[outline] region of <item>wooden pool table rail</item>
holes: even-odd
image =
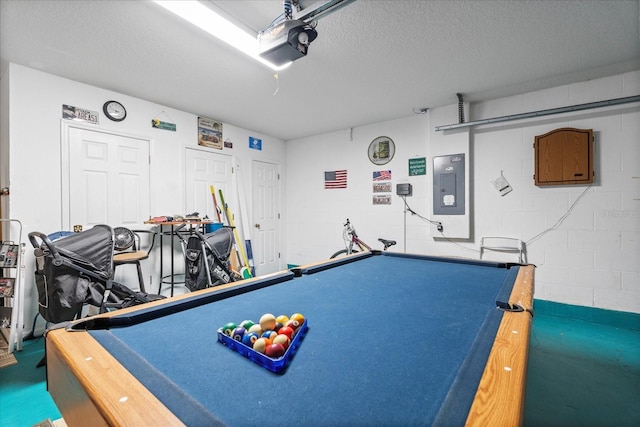
[[[89,333],[81,331],[69,332],[63,328],[47,332],[47,375],[48,389],[68,426],[159,426],[180,426],[185,425],[94,339]],[[522,425],[531,315],[528,311],[516,312],[505,312],[466,423],[469,426],[486,426],[490,425],[511,426]],[[533,298],[534,266],[527,265],[520,268],[509,302],[529,309],[533,309]],[[109,316],[135,310],[140,307],[133,307],[100,316]],[[172,301],[190,297],[192,293],[171,298]],[[160,300],[144,306],[160,305],[168,300]],[[211,292],[210,288],[196,292]],[[237,284],[229,284],[223,286],[232,287]]]
[[[505,312],[502,319],[471,409],[467,419],[466,426],[521,426],[523,421],[527,366],[531,323],[532,319],[534,284],[534,265],[520,266],[520,269],[508,303],[520,305],[526,311],[514,312]]]

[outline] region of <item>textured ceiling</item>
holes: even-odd
[[[286,140],[413,115],[412,108],[435,107],[457,103],[456,93],[463,93],[465,100],[473,102],[640,69],[639,1],[383,1],[359,0],[318,21],[318,38],[310,45],[309,54],[278,74],[234,50],[149,1],[50,1],[0,0],[0,72],[12,62],[78,81],[147,100]],[[282,11],[282,0],[218,1],[210,1],[256,32],[267,27]]]

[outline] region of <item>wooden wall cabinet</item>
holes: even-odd
[[[534,149],[535,153],[535,160],[534,180],[536,186],[585,184],[592,184],[594,177],[593,166],[594,148],[593,129],[560,128],[535,137]]]

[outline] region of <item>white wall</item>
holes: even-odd
[[[394,250],[418,253],[478,258],[478,244],[481,236],[496,235],[519,237],[526,241],[555,224],[586,187],[536,187],[533,183],[533,137],[563,126],[593,128],[596,136],[596,183],[584,194],[562,225],[528,245],[529,262],[536,264],[536,298],[575,304],[640,313],[640,108],[634,104],[470,129],[471,238],[448,241],[417,216],[405,215],[401,198],[392,195],[392,205],[372,205],[372,171],[392,169],[394,194],[397,182],[413,183],[413,195],[406,200],[419,215],[429,216],[431,211],[432,134],[435,126],[458,122],[455,104],[429,113],[286,142],[224,123],[224,138],[234,142],[234,150],[224,150],[244,169],[245,188],[249,188],[251,160],[278,162],[283,166],[284,239],[285,263],[302,264],[326,258],[342,246],[342,224],[348,216],[363,239],[379,249],[378,236],[399,241]],[[21,219],[27,231],[54,232],[61,228],[60,128],[62,103],[99,111],[106,100],[115,98],[126,105],[129,117],[120,124],[108,121],[101,114],[100,128],[151,138],[152,212],[159,215],[183,212],[183,148],[196,145],[196,115],[11,64],[2,77],[0,103],[0,186],[11,186],[11,198],[3,197],[3,215]],[[467,120],[473,120],[640,94],[640,71],[471,105]],[[367,160],[367,147],[374,138],[384,135],[394,139],[397,153],[389,164],[377,167]],[[344,190],[323,190],[324,171],[348,169],[348,188]],[[27,276],[27,330],[36,311],[36,288],[29,272]],[[151,128],[149,120],[164,111],[178,127],[175,133]],[[408,177],[408,158],[427,157],[427,176]],[[501,198],[489,181],[499,176],[501,170],[515,190]],[[263,138],[263,152],[248,149],[248,136]],[[33,262],[28,249],[27,272],[33,271]]]
[[[378,237],[398,240],[400,250],[403,246],[403,206],[399,197],[393,196],[391,205],[373,205],[372,176],[374,171],[392,169],[394,186],[400,180],[413,183],[414,196],[408,199],[412,208],[424,214],[427,209],[427,188],[430,184],[423,177],[408,179],[408,158],[426,157],[429,120],[427,114],[404,119],[317,136],[287,143],[287,202],[286,206],[288,235],[287,245],[288,250],[287,263],[302,264],[317,261],[328,257],[342,247],[342,225],[348,217],[364,241],[379,249]],[[377,166],[370,162],[367,155],[369,143],[378,136],[387,136],[393,139],[396,149],[394,158],[387,165]],[[426,237],[425,224],[408,218],[407,249],[414,252],[422,249]],[[324,190],[324,171],[348,169],[347,189]]]
[[[1,146],[2,186],[10,186],[9,211],[3,209],[3,215],[21,220],[26,234],[31,231],[49,233],[61,230],[63,222],[61,215],[61,129],[62,105],[66,104],[100,112],[99,128],[151,139],[151,167],[151,212],[152,216],[184,214],[184,147],[197,147],[197,115],[173,109],[146,101],[73,81],[14,64],[10,64],[2,79]],[[285,165],[285,143],[278,139],[223,123],[223,138],[233,141],[233,149],[211,150],[217,153],[233,156],[234,164],[242,167],[245,188],[250,189],[251,161],[259,160]],[[27,305],[25,313],[28,329],[36,311],[36,292],[32,277],[33,265],[31,245],[27,244],[27,275],[26,276]],[[128,113],[125,121],[118,123],[110,121],[102,113],[102,104],[112,98],[124,104]],[[151,120],[159,115],[161,120],[176,123],[177,132],[151,128]],[[248,136],[262,138],[263,151],[249,149]],[[226,198],[231,207],[235,207],[235,198],[231,194]],[[5,153],[10,151],[10,165]]]
[[[422,115],[287,142],[287,167],[288,263],[303,264],[327,257],[341,246],[342,221],[349,216],[363,240],[374,244],[379,236],[399,240],[395,250],[416,253],[479,258],[478,247],[481,236],[516,237],[528,242],[528,261],[537,265],[535,298],[579,305],[640,313],[640,108],[637,103],[620,106],[478,127],[470,129],[471,185],[471,239],[436,239],[440,234],[417,216],[407,215],[406,240],[404,236],[402,200],[394,195],[391,206],[373,206],[371,200],[371,171],[387,168],[373,165],[367,159],[367,148],[371,140],[382,135],[391,137],[397,145],[396,155],[387,166],[393,172],[393,188],[397,182],[413,182],[414,195],[407,199],[412,209],[428,217],[431,201],[431,141],[434,126],[457,123],[457,109],[449,105],[448,121],[443,119],[443,108]],[[593,128],[596,140],[595,183],[591,186],[536,187],[533,180],[534,160],[534,137],[560,127]],[[496,117],[640,94],[640,71],[470,105],[467,121]],[[348,188],[344,190],[323,190],[323,171],[348,169]],[[428,175],[408,178],[408,158],[426,156]],[[501,170],[514,189],[502,198],[490,182],[500,176]],[[553,227],[579,197],[578,201],[561,225],[533,241],[534,236]],[[447,137],[438,134],[439,143]]]

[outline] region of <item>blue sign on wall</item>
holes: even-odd
[[[252,137],[249,137],[249,148],[251,149],[262,150],[262,141],[263,140]]]

